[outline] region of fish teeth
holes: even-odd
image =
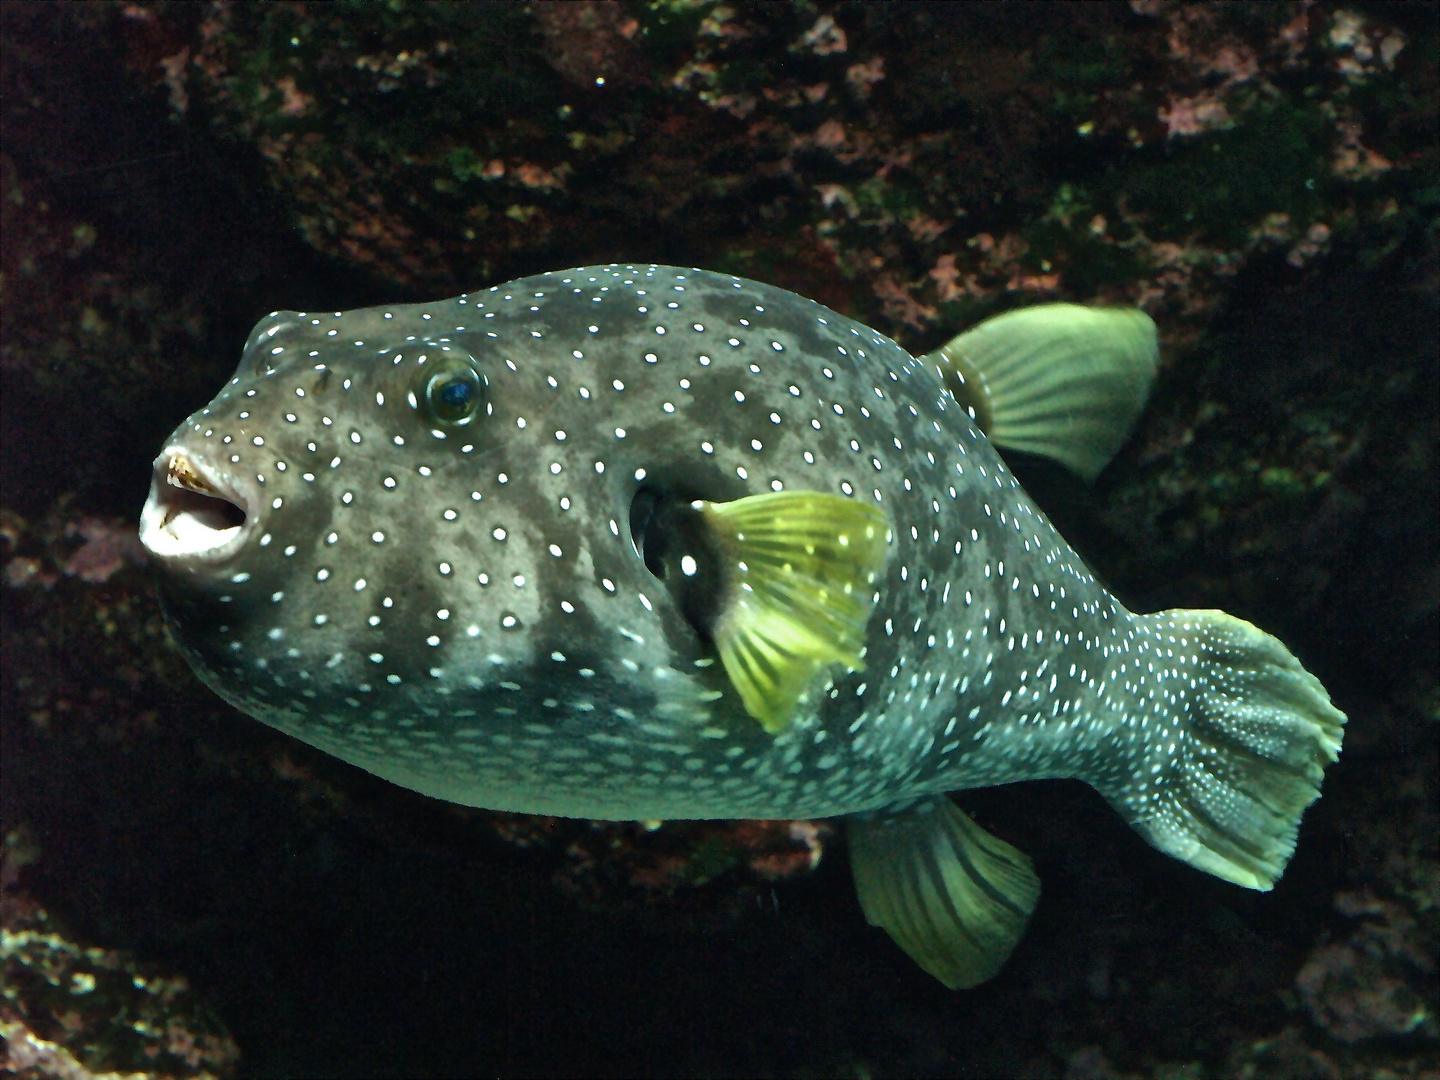
[[[221,497],[217,489],[199,472],[186,455],[178,452],[171,455],[167,467],[166,480],[171,486],[213,497]]]
[[[182,450],[172,447],[157,460],[151,491],[142,515],[140,539],[150,555],[159,560],[180,558],[192,566],[199,562],[209,563],[226,558],[238,548],[253,529],[245,497],[224,489]]]

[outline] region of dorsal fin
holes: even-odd
[[[996,445],[1050,457],[1092,481],[1127,438],[1143,407],[1156,372],[1159,351],[1154,323],[1139,309],[1091,308],[1070,304],[1047,304],[1006,313],[986,320],[922,359],[938,368],[950,390]]]

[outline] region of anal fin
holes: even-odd
[[[883,928],[919,965],[950,988],[968,988],[990,979],[1000,970],[1018,942],[1039,897],[1040,883],[1027,856],[980,828],[948,798],[941,796],[922,800],[901,811],[859,815],[849,819],[848,830],[851,863],[859,900],[870,924]]]

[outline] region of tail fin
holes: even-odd
[[[1274,886],[1294,850],[1300,816],[1318,796],[1324,767],[1338,759],[1346,716],[1331,704],[1325,689],[1278,640],[1246,622],[1218,611],[1173,610],[1136,618],[1136,629],[1171,666],[1165,681],[1179,681],[1178,692],[1165,687],[1172,722],[1150,745],[1144,765],[1124,787],[1101,786],[1106,796],[1153,846],[1227,881],[1266,892]]]

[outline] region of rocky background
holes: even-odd
[[[0,567],[2,1064],[22,1075],[773,1075],[1244,1078],[1440,1076],[1440,816],[1439,812],[1440,496],[1438,8],[1424,3],[1099,4],[626,3],[386,3],[0,4],[1,220]],[[1165,370],[1136,436],[1093,488],[1032,460],[1015,468],[1100,575],[1134,608],[1221,606],[1283,636],[1351,716],[1345,749],[1274,893],[1250,894],[1154,853],[1081,784],[1029,784],[959,796],[984,825],[1033,855],[1046,890],[1028,935],[1001,976],[977,992],[947,993],[862,920],[838,835],[825,822],[609,824],[490,814],[436,803],[386,785],[236,714],[197,684],[166,639],[133,530],[160,440],[229,377],[249,326],[264,312],[432,299],[546,269],[611,260],[675,262],[750,275],[809,295],[924,351],[988,314],[1044,299],[1143,304],[1161,327]]]

